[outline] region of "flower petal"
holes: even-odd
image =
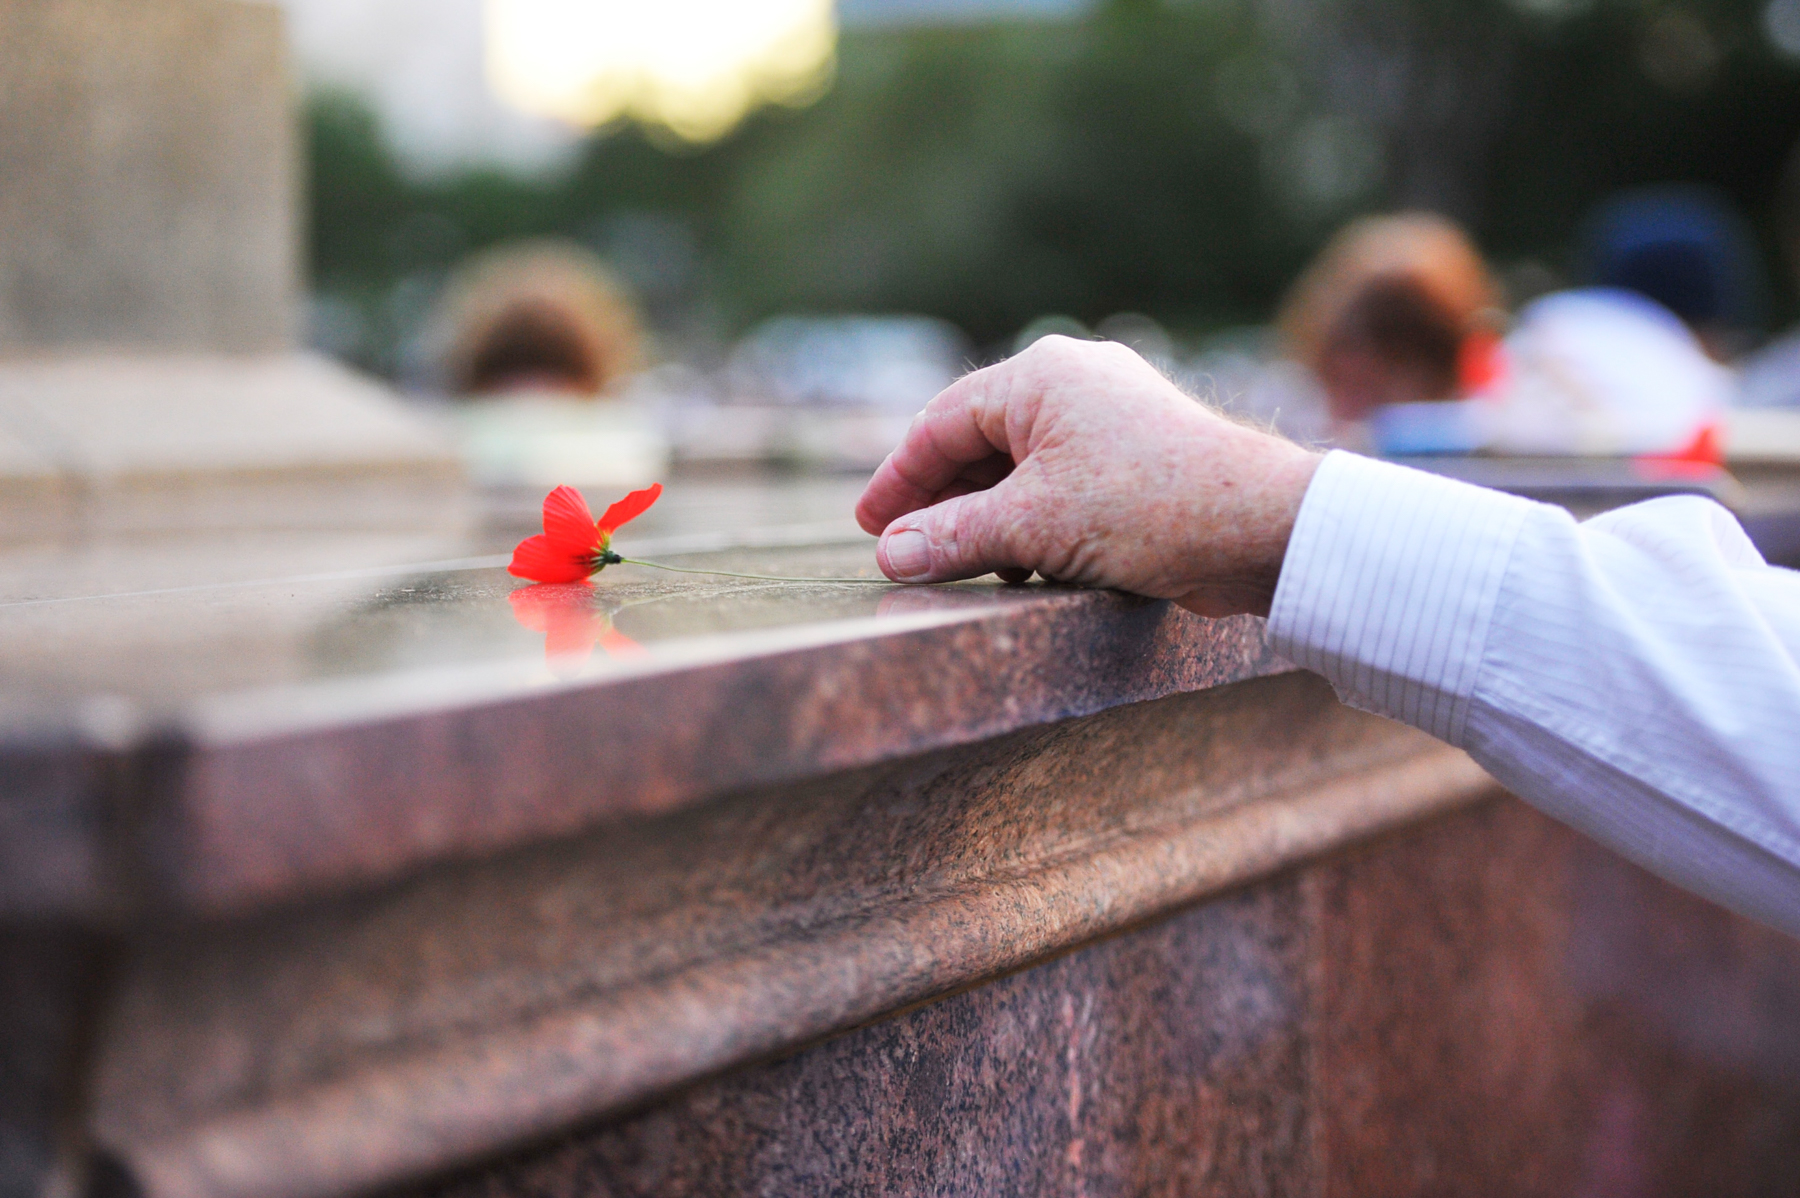
[[[643,513],[659,499],[663,489],[661,484],[657,483],[648,488],[630,493],[623,499],[611,505],[600,519],[598,526],[602,535],[609,535],[625,524]]]
[[[599,535],[589,508],[582,496],[574,488],[564,485],[553,489],[544,501],[543,512],[544,534],[555,547],[574,553],[590,553],[598,547]]]
[[[508,572],[514,576],[544,583],[562,583],[579,581],[588,577],[591,572],[586,555],[578,555],[561,546],[553,546],[548,537],[540,534],[521,541],[516,548]]]

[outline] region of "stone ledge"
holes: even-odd
[[[384,691],[360,682],[283,690],[264,706],[255,695],[210,699],[169,743],[151,829],[161,899],[177,909],[224,916],[330,891],[372,886],[435,861],[470,857],[582,832],[606,821],[680,810],[739,788],[810,778],[1138,702],[1292,670],[1268,648],[1262,621],[1246,617],[1209,622],[1172,605],[1103,592],[1059,591],[995,606],[710,638],[660,649],[643,669],[553,689],[508,683],[504,668],[397,679]]]
[[[396,1183],[562,1130],[736,1064],[777,1053],[987,979],[1346,846],[1493,796],[1496,786],[1464,756],[1397,725],[1338,706],[1319,679],[1293,674],[1146,704],[807,784],[762,791],[565,844],[427,875],[384,894],[241,923],[174,929],[152,938],[128,969],[102,1052],[95,1131],[148,1194],[302,1198]]]

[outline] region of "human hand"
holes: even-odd
[[[861,527],[882,537],[877,556],[884,574],[899,582],[939,582],[997,572],[1010,581],[1023,581],[1033,570],[1051,579],[1171,599],[1204,616],[1268,613],[1295,518],[1320,457],[1282,438],[1235,423],[1186,395],[1134,352],[1120,345],[1047,336],[1006,362],[967,375],[933,399],[871,480],[856,509]]]

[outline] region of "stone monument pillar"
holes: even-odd
[[[270,4],[228,0],[0,0],[0,536],[289,521],[384,523],[455,480],[456,468],[443,440],[374,383],[297,350],[301,163],[281,11]]]

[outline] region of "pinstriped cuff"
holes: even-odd
[[[1303,500],[1268,619],[1272,644],[1286,658],[1327,678],[1346,702],[1413,725],[1449,743],[1460,745],[1496,599],[1524,520],[1536,505],[1526,500],[1337,450],[1323,460]]]

